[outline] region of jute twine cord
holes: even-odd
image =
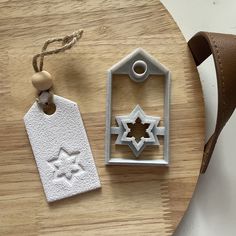
[[[78,40],[82,37],[83,31],[84,30],[78,30],[69,35],[64,36],[66,37],[54,38],[50,39],[45,42],[42,48],[41,53],[36,54],[33,58],[32,63],[35,72],[39,72],[43,70],[44,58],[46,56],[63,52],[72,48]],[[55,42],[62,42],[62,47],[46,51],[48,46]],[[38,64],[38,58],[40,58],[39,67]]]
[[[42,48],[41,53],[36,54],[33,58],[32,63],[34,69],[36,73],[42,71],[43,69],[44,61],[44,57],[50,55],[59,53],[71,49],[75,44],[82,36],[83,32],[83,30],[78,30],[69,35],[64,36],[64,37],[48,39],[44,44]],[[36,98],[36,100],[42,107],[44,109],[51,105],[53,103],[52,99],[53,95],[52,91],[47,90],[39,93],[38,98]],[[48,46],[55,42],[62,42],[62,46],[58,48],[50,50],[47,51]],[[38,60],[40,57],[39,66],[38,64]]]

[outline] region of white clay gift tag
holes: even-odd
[[[81,193],[93,190],[98,188],[101,186],[87,136],[79,110],[79,109],[76,103],[61,97],[53,95],[53,102],[57,108],[54,113],[50,115],[45,114],[41,106],[36,101],[24,117],[24,121],[37,165],[43,185],[47,200],[50,202],[72,196]]]

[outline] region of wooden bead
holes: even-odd
[[[32,77],[32,83],[35,88],[41,91],[44,91],[50,89],[52,87],[53,83],[51,75],[46,71],[42,71],[35,73]]]

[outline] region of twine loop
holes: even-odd
[[[71,49],[75,44],[82,36],[83,32],[83,30],[78,30],[69,35],[67,35],[63,37],[48,39],[44,44],[40,53],[37,54],[33,57],[32,64],[35,71],[35,72],[39,72],[43,70],[44,61],[44,57],[50,55],[59,53]],[[47,51],[47,47],[54,42],[61,42],[62,44],[62,46],[58,48],[50,50]],[[38,60],[40,57],[39,66],[38,64]]]
[[[34,70],[36,73],[41,71],[43,70],[44,62],[44,57],[50,55],[59,53],[71,49],[75,44],[82,36],[83,32],[83,30],[78,30],[69,35],[67,35],[63,37],[48,39],[44,44],[40,53],[36,54],[33,58],[32,63]],[[52,91],[48,90],[47,91],[43,91],[39,93],[38,98],[35,99],[38,103],[44,110],[49,108],[53,103],[53,95]],[[61,42],[61,47],[50,50],[47,50],[48,46],[55,42]],[[38,59],[40,59],[39,63]]]

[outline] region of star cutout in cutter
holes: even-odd
[[[50,161],[54,170],[54,180],[63,178],[64,179],[68,182],[68,181],[72,181],[73,176],[78,173],[84,171],[82,166],[79,162],[79,158],[80,152],[75,152],[70,154],[65,150],[62,147],[59,152],[58,158],[56,160]]]
[[[128,145],[131,149],[136,157],[138,157],[146,146],[149,145],[160,145],[159,141],[157,137],[157,136],[166,134],[165,133],[165,127],[158,127],[158,125],[160,121],[160,117],[147,116],[139,105],[137,105],[134,109],[129,115],[125,116],[116,116],[116,120],[118,125],[118,127],[111,127],[111,134],[117,134],[118,136],[116,140],[115,144],[120,145]],[[148,124],[149,125],[147,129],[146,128],[147,137],[141,137],[139,141],[137,141],[135,137],[129,137],[128,135],[131,131],[131,130],[128,126],[128,124],[135,124],[138,118],[141,122],[144,126],[144,124]]]

